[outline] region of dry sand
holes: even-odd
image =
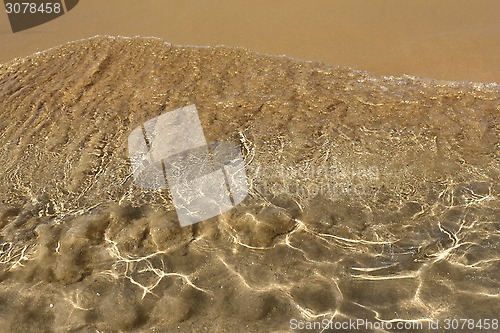
[[[71,41],[97,35],[154,36],[179,45],[223,45],[248,48],[261,53],[284,54],[300,59],[320,61],[334,65],[345,66],[361,70],[368,70],[379,75],[413,75],[437,79],[480,82],[500,82],[500,2],[496,0],[442,0],[438,1],[426,0],[405,1],[393,0],[344,0],[340,1],[322,0],[255,1],[231,0],[206,1],[202,0],[175,1],[171,0],[143,0],[139,1],[123,0],[84,0],[66,15],[48,23],[26,31],[14,34],[10,30],[5,12],[0,11],[0,63],[4,62]]]
[[[499,89],[497,85],[449,83],[411,78],[380,78],[360,72],[281,57],[264,56],[240,49],[175,47],[156,39],[96,38],[66,45],[0,66],[0,214],[2,242],[0,284],[0,327],[11,332],[290,332],[290,320],[366,319],[372,322],[416,320],[427,325],[428,321],[449,318],[494,318],[498,315],[500,203],[498,199],[500,154]],[[133,184],[126,139],[132,129],[163,112],[195,103],[208,141],[234,141],[242,146],[251,187],[250,196],[234,210],[188,228],[180,228],[167,191],[144,190]],[[374,332],[366,328],[355,332]]]

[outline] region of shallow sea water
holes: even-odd
[[[497,85],[447,82],[409,77],[375,77],[368,73],[286,58],[260,55],[243,49],[178,47],[153,38],[99,37],[78,41],[0,65],[0,324],[6,332],[458,332],[494,332],[500,316],[500,251],[498,247],[500,236],[500,121],[500,90]],[[250,194],[233,210],[192,226],[180,228],[169,190],[144,189],[134,184],[126,139],[134,128],[163,113],[194,103],[197,108],[207,141],[232,141],[242,148]],[[452,319],[473,319],[474,328],[445,329]],[[478,329],[477,323],[489,319],[490,329]],[[337,326],[359,320],[366,322],[357,326]]]

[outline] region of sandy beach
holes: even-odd
[[[86,0],[54,21],[14,34],[3,11],[0,15],[0,287],[0,332],[253,332],[350,332],[354,333],[421,332],[498,332],[500,193],[500,102],[499,74],[500,28],[497,1],[369,1],[205,2]]]
[[[419,323],[418,331],[433,332],[428,325],[455,317],[495,320],[497,313],[499,216],[498,86],[481,84],[444,84],[433,80],[381,78],[355,71],[281,57],[264,56],[240,49],[176,47],[157,39],[100,37],[74,43],[8,63],[0,68],[0,125],[2,256],[0,299],[6,303],[0,321],[12,332],[102,332],[206,332],[308,332],[304,325],[324,320],[341,323],[361,319],[374,323]],[[250,194],[237,207],[203,222],[180,228],[169,190],[145,189],[134,182],[127,139],[133,129],[159,114],[195,103],[208,142],[234,142],[242,148]],[[362,326],[348,332],[402,332],[395,327],[380,330]],[[321,326],[324,332],[339,332],[334,326]]]

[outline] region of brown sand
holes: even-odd
[[[11,32],[5,12],[0,11],[0,63],[4,62],[71,41],[97,35],[154,36],[179,45],[223,45],[248,48],[261,53],[284,54],[300,59],[320,61],[334,65],[345,66],[361,70],[368,70],[376,74],[401,76],[405,74],[438,79],[480,82],[500,82],[500,2],[496,0],[442,0],[438,1],[426,0],[405,1],[395,0],[344,0],[340,1],[322,0],[255,1],[231,0],[208,1],[200,0],[177,1],[169,0],[86,0],[80,2],[72,11],[60,18],[35,28],[15,34]]]
[[[500,153],[499,86],[448,83],[410,78],[378,78],[361,72],[227,48],[187,48],[170,46],[157,39],[98,38],[66,45],[0,66],[0,214],[2,244],[0,283],[0,326],[8,332],[289,332],[291,319],[311,321],[334,318],[335,322],[362,318],[374,322],[415,320],[427,325],[430,320],[453,318],[494,318],[498,315],[500,203],[498,199]],[[239,207],[216,218],[181,230],[167,192],[140,189],[131,181],[126,139],[131,130],[159,113],[196,103],[208,141],[235,141],[242,144],[252,193]],[[355,332],[381,332],[385,330],[360,329]]]

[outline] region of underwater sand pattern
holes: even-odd
[[[378,77],[351,69],[258,54],[243,49],[180,47],[152,38],[96,37],[64,45],[0,65],[0,327],[7,332],[289,332],[291,318],[303,321],[366,319],[373,322],[427,322],[449,318],[499,318],[500,170],[500,91],[498,85],[446,82],[407,77]],[[181,229],[168,190],[146,190],[134,184],[126,138],[135,127],[163,113],[195,103],[208,142],[231,141],[241,145],[250,191],[248,197],[233,210],[203,222]],[[397,330],[357,330],[359,333]]]

